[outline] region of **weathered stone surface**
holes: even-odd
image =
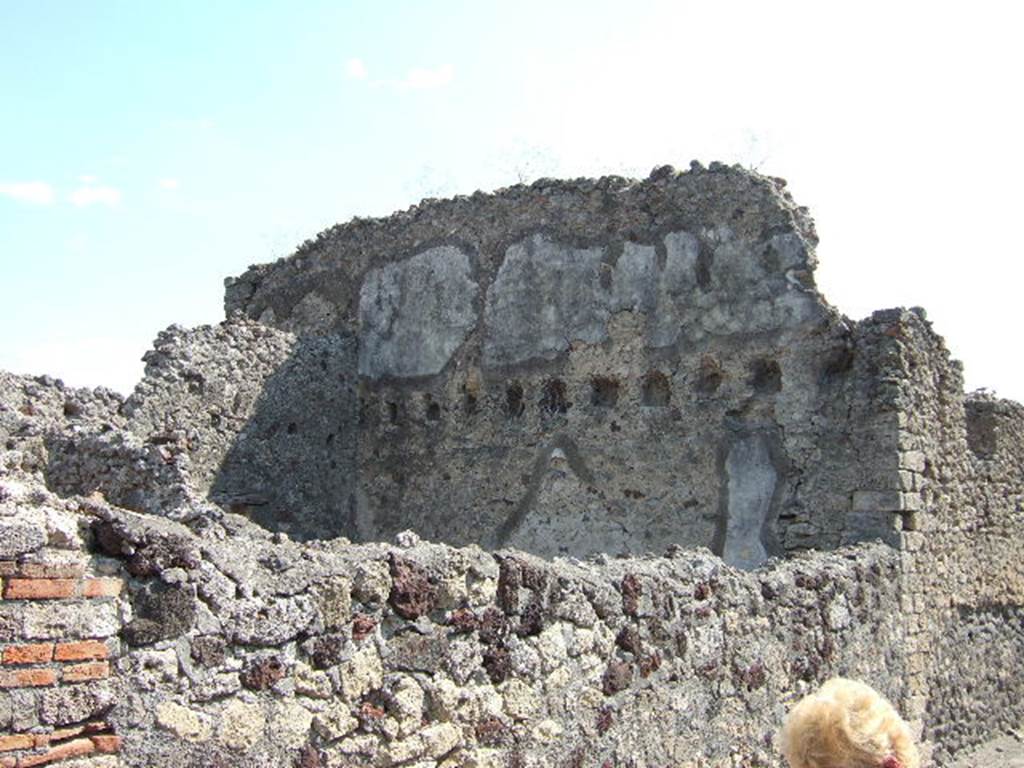
[[[248,666],[240,675],[240,681],[243,686],[249,689],[259,691],[268,689],[287,674],[287,669],[282,659],[275,656],[271,656],[258,659]]]
[[[339,666],[341,690],[345,698],[351,701],[360,697],[372,689],[380,686],[383,679],[383,668],[379,653],[375,647],[370,646],[356,650],[350,659]]]
[[[268,601],[250,599],[238,601],[232,614],[225,622],[231,637],[234,641],[248,644],[272,646],[280,645],[298,636],[315,618],[312,599],[302,595],[292,598],[275,598]]]
[[[271,736],[271,741],[283,748],[289,750],[297,750],[305,744],[308,738],[312,723],[313,715],[309,710],[295,702],[289,701],[276,702],[272,709],[268,725],[268,731]]]
[[[425,568],[417,563],[406,558],[393,555],[390,562],[392,585],[389,603],[401,617],[408,619],[415,619],[430,612],[436,606],[437,596],[437,588],[432,578]]]
[[[107,681],[102,681],[65,687],[41,692],[38,696],[38,712],[40,721],[48,725],[59,726],[78,722],[103,715],[114,705],[116,698],[112,687]]]
[[[180,738],[190,742],[204,742],[210,738],[212,731],[210,723],[206,717],[192,710],[170,701],[164,701],[159,704],[156,711],[156,722],[158,726],[171,732]]]
[[[56,602],[48,602],[20,605],[17,610],[20,617],[23,637],[32,640],[102,638],[114,636],[121,628],[117,606],[111,603],[90,602],[78,605],[72,610]]]
[[[217,730],[217,738],[229,748],[244,751],[250,749],[262,738],[265,724],[265,719],[262,709],[257,705],[235,700],[229,703],[222,712]]]
[[[0,692],[0,729],[5,729],[10,726],[12,719],[12,707],[10,695],[6,692]]]
[[[0,558],[13,558],[26,553],[37,551],[46,543],[46,533],[43,527],[27,522],[0,520]]]
[[[131,598],[133,609],[133,619],[124,627],[124,637],[129,644],[137,646],[148,645],[158,641],[175,638],[187,632],[193,626],[196,616],[195,600],[189,588],[170,586],[160,583],[151,584],[135,591]]]

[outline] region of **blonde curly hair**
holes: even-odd
[[[818,691],[805,697],[792,708],[784,724],[781,735],[781,748],[790,768],[919,768],[920,758],[909,728],[890,703],[869,686],[861,682],[842,678],[833,678],[824,683]]]

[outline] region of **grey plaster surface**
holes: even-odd
[[[726,561],[745,568],[752,568],[767,560],[768,553],[762,541],[762,532],[767,522],[778,477],[778,473],[772,463],[768,447],[762,435],[750,435],[737,440],[731,446],[725,464],[727,479],[727,518],[722,556]]]
[[[470,262],[466,253],[454,246],[439,246],[419,253],[407,259],[369,271],[363,281],[359,301],[359,373],[372,379],[384,377],[413,377],[433,375],[441,371],[477,321],[476,299],[477,285],[472,279]]]

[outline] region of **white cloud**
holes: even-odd
[[[50,185],[44,182],[32,181],[34,182],[0,182],[0,194],[19,201],[42,205],[47,205],[52,203],[55,197],[53,189]]]
[[[97,177],[92,175],[80,175],[78,178],[79,182],[83,184],[92,184],[97,181]]]
[[[432,69],[418,67],[409,70],[401,84],[405,89],[423,90],[440,88],[449,85],[454,77],[454,66],[450,64],[444,64]]]
[[[168,190],[174,190],[178,189],[179,185],[178,179],[174,178],[162,178],[158,180],[158,185],[161,189]]]
[[[368,75],[368,71],[363,61],[358,58],[351,58],[346,64],[345,70],[347,78],[357,80],[364,80]]]
[[[83,207],[98,204],[110,206],[115,206],[121,202],[121,191],[115,188],[106,186],[85,186],[77,189],[69,195],[69,199],[74,206]]]

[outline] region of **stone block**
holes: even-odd
[[[926,459],[925,455],[922,451],[915,450],[905,451],[900,454],[900,468],[919,473],[924,471],[926,464]]]
[[[170,701],[163,701],[156,707],[156,722],[159,727],[171,732],[180,738],[192,742],[204,742],[210,738],[212,731],[208,717],[200,713]]]
[[[112,603],[86,603],[75,605],[74,610],[69,610],[68,605],[61,603],[29,603],[18,606],[22,616],[23,631],[25,639],[70,639],[111,637],[119,632],[121,625],[116,606]]]
[[[261,707],[257,704],[234,700],[229,703],[221,713],[218,731],[218,739],[229,748],[240,750],[248,750],[263,738],[265,718]]]
[[[46,530],[40,525],[18,519],[0,520],[0,559],[11,559],[27,553],[34,552],[43,547],[46,542]]]
[[[853,512],[876,512],[899,511],[902,507],[902,498],[899,491],[891,490],[863,490],[853,492]]]
[[[39,719],[44,723],[50,725],[63,725],[80,722],[104,714],[115,702],[113,690],[107,680],[51,689],[40,694],[38,704]]]

